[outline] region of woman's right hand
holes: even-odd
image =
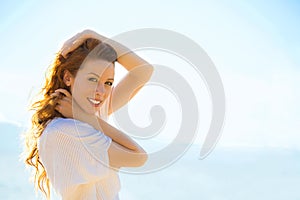
[[[52,94],[50,95],[53,97],[58,97],[57,102],[57,106],[56,104],[55,110],[62,114],[64,117],[69,118],[74,118],[74,111],[80,109],[76,102],[75,103],[72,99],[72,96],[67,90],[63,89],[58,89]]]
[[[60,53],[65,59],[67,56],[67,54],[71,52],[81,45],[86,39],[91,38],[97,39],[101,41],[103,41],[107,39],[107,38],[99,34],[94,31],[87,29],[77,34],[65,42],[62,47],[60,51]]]

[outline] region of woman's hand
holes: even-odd
[[[74,118],[74,110],[80,109],[76,102],[72,101],[72,96],[67,90],[63,89],[58,89],[52,94],[50,95],[53,97],[58,97],[57,104],[55,108],[55,110],[56,110],[64,116],[64,117],[69,118]],[[63,97],[60,97],[61,96]]]
[[[94,31],[87,29],[77,34],[68,40],[63,44],[63,46],[60,51],[60,53],[65,59],[67,56],[67,54],[71,52],[81,45],[86,39],[91,38],[97,39],[101,41],[108,39],[103,36],[102,36]]]
[[[89,122],[97,120],[98,116],[89,114],[80,108],[80,106],[72,99],[72,95],[66,90],[64,89],[58,89],[50,96],[55,97],[57,97],[57,104],[55,108],[55,110],[62,114],[63,116],[67,118],[71,118],[84,122],[89,123]]]

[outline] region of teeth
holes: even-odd
[[[89,102],[90,101],[94,104],[100,104],[102,102],[100,101],[99,101],[89,98]]]

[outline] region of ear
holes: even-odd
[[[73,76],[72,75],[68,70],[65,70],[64,73],[63,80],[66,85],[67,86],[71,86]]]

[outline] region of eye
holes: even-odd
[[[113,82],[110,82],[108,81],[104,84],[108,84],[106,85],[112,86],[113,84]]]
[[[88,80],[92,82],[98,82],[98,79],[96,78],[89,78]]]

